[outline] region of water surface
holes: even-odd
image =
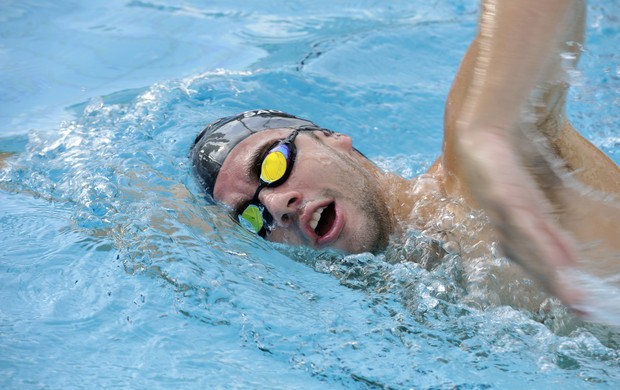
[[[136,388],[434,388],[616,388],[620,382],[620,349],[617,330],[575,322],[560,305],[551,301],[549,314],[520,310],[494,301],[494,291],[481,289],[476,303],[464,279],[459,257],[445,254],[440,265],[430,270],[418,263],[396,261],[399,254],[343,256],[282,247],[259,241],[228,219],[224,210],[208,204],[191,176],[186,153],[197,132],[212,119],[257,107],[276,108],[310,118],[326,127],[353,135],[356,147],[383,166],[409,177],[424,171],[440,152],[443,103],[460,58],[475,32],[477,2],[278,1],[260,5],[241,1],[185,2],[109,1],[80,2],[66,0],[45,5],[35,1],[1,3],[0,150],[16,153],[0,173],[0,384],[5,388],[127,387]],[[588,23],[588,43],[571,93],[570,114],[585,136],[620,163],[618,122],[620,11],[614,0],[591,2]],[[432,248],[433,242],[422,236],[411,236],[408,250]],[[506,262],[499,258],[492,266],[503,267]]]

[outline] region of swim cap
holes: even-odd
[[[199,133],[192,147],[191,156],[194,172],[198,177],[209,195],[213,196],[214,185],[224,160],[236,145],[249,136],[260,131],[279,128],[295,128],[320,129],[320,127],[308,120],[302,119],[280,111],[272,110],[252,110],[234,116],[222,118],[211,123]]]

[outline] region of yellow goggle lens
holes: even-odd
[[[272,183],[282,178],[285,174],[287,167],[287,159],[285,155],[280,151],[275,151],[268,154],[263,161],[261,169],[261,179],[268,183]]]

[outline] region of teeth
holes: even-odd
[[[325,207],[324,207],[316,210],[313,214],[312,219],[310,222],[310,226],[312,230],[315,230],[321,217],[323,210],[324,212]]]

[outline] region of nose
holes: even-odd
[[[276,224],[282,227],[289,227],[294,220],[301,204],[302,204],[302,195],[300,192],[292,190],[288,190],[278,187],[276,188],[264,188],[259,195],[259,199],[263,205],[267,208],[272,215]]]

